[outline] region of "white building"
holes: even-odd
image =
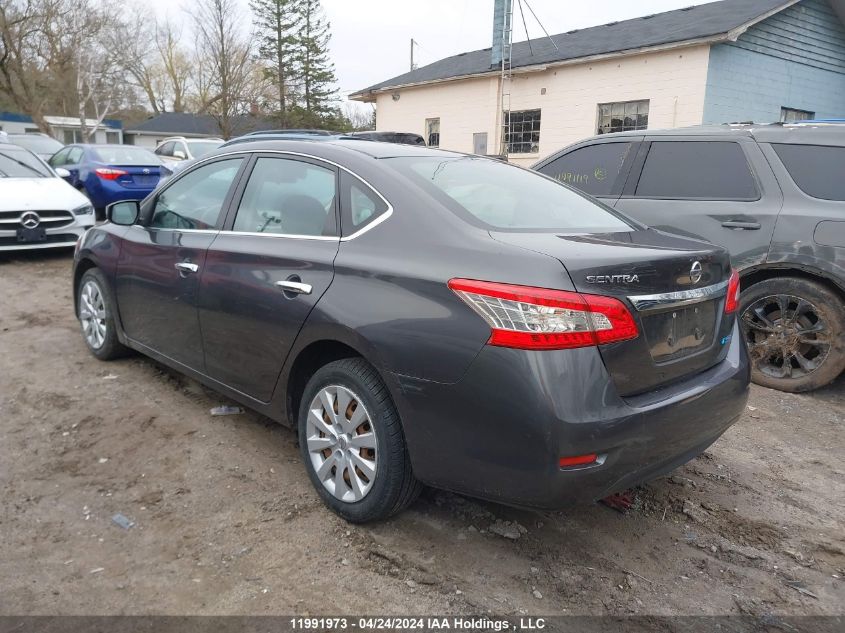
[[[510,161],[526,166],[573,142],[599,133],[743,121],[769,122],[781,120],[845,117],[845,0],[727,0],[569,32],[512,46],[510,78],[502,72],[502,11],[507,11],[508,0],[498,0],[493,47],[449,57],[354,93],[349,98],[376,104],[377,130],[421,133],[430,145],[458,151],[485,154],[507,153]],[[501,111],[510,111],[509,128]]]
[[[79,118],[59,116],[44,116],[45,120],[52,128],[52,136],[64,144],[69,144],[82,142],[82,132]],[[8,112],[0,112],[0,130],[9,134],[26,133],[36,133],[40,131],[30,116],[18,113]],[[89,142],[98,144],[109,143],[119,144],[123,142],[122,124],[119,120],[105,119]],[[96,125],[96,121],[92,119],[86,119],[85,124],[87,129],[91,129]]]

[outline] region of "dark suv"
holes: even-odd
[[[742,281],[741,320],[753,364],[752,378],[758,384],[790,392],[808,391],[831,382],[845,369],[845,126],[820,124],[707,126],[669,130],[648,130],[602,135],[574,144],[537,163],[533,168],[585,192],[647,225],[686,236],[707,240],[728,248]]]

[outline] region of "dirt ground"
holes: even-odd
[[[624,515],[600,505],[536,514],[429,490],[411,509],[388,523],[350,527],[323,507],[303,470],[293,432],[253,413],[211,418],[208,410],[226,400],[140,356],[103,364],[87,353],[71,308],[70,253],[0,257],[0,614],[497,614],[742,614],[759,615],[845,614],[845,378],[812,395],[791,395],[754,387],[746,415],[721,439],[694,462],[640,489],[634,509]],[[135,524],[124,530],[112,521],[118,512]]]

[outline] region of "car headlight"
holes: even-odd
[[[74,215],[85,215],[94,213],[94,208],[92,204],[87,203],[76,208],[72,211]]]

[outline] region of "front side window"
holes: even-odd
[[[800,121],[811,120],[815,118],[815,112],[785,107],[781,107],[780,122],[790,123]]]
[[[774,150],[797,186],[806,194],[812,197],[826,200],[845,201],[845,180],[842,175],[845,170],[845,147],[789,144],[771,144]]]
[[[48,162],[52,167],[59,167],[67,163],[67,160],[70,152],[70,148],[64,148],[52,156]]]
[[[73,147],[70,151],[66,159],[66,164],[73,165],[77,165],[82,161],[84,152],[83,148],[77,147]]]
[[[648,126],[649,100],[639,100],[635,101],[604,103],[598,105],[598,117],[597,134],[602,134],[626,131],[645,130]]]
[[[537,110],[512,111],[503,113],[506,132],[506,139],[507,153],[539,153],[541,110]]]
[[[618,182],[624,165],[634,144],[629,142],[603,143],[576,149],[556,159],[539,169],[540,172],[592,195],[600,196],[609,195],[615,191],[620,191],[623,183]]]
[[[749,165],[741,147],[737,142],[723,141],[653,141],[650,146],[635,193],[636,197],[674,199],[729,200],[745,201],[759,199],[759,193]]]
[[[439,147],[440,135],[440,118],[430,118],[425,121],[427,145],[430,147]]]
[[[464,220],[488,229],[560,231],[577,233],[630,231],[632,227],[609,208],[563,185],[534,172],[495,160],[468,156],[459,158],[425,157],[396,157],[384,161],[407,177]]]
[[[241,166],[243,158],[236,158],[215,162],[198,168],[184,175],[160,193],[155,203],[150,224],[152,228],[207,230],[219,228],[220,215],[233,181]]]
[[[161,145],[156,149],[154,153],[160,156],[165,156],[169,157],[173,155],[173,151],[175,143],[171,141]]]
[[[240,232],[305,236],[336,236],[335,194],[336,190],[336,179],[334,170],[294,159],[261,157],[256,162],[241,200],[232,230]]]

